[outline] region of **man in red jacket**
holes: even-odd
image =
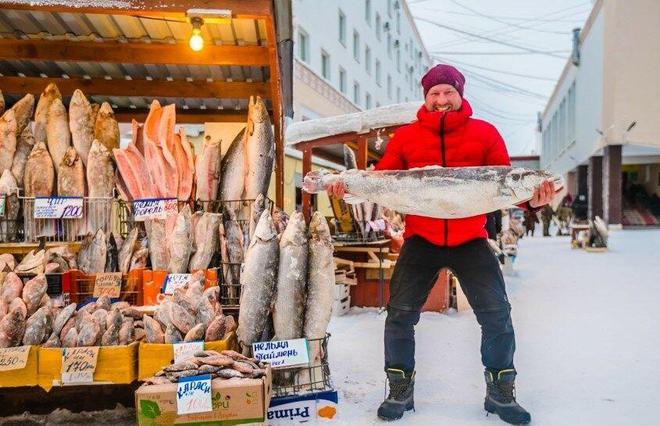
[[[532,416],[516,402],[514,392],[515,371],[513,361],[515,341],[504,280],[497,260],[487,244],[486,215],[457,219],[439,219],[414,215],[406,215],[405,241],[390,282],[390,297],[385,328],[385,368],[390,388],[389,394],[378,410],[378,416],[386,421],[401,418],[406,411],[414,408],[413,391],[415,374],[414,348],[414,327],[420,319],[420,312],[441,269],[447,267],[455,273],[482,329],[481,351],[487,387],[485,409],[511,424],[527,424]],[[421,81],[426,101],[417,114],[417,121],[398,129],[388,144],[383,157],[376,166],[376,170],[397,170],[436,165],[451,167],[498,165],[509,166],[510,162],[504,141],[494,126],[482,120],[471,118],[472,108],[463,97],[464,77],[455,67],[440,64],[429,70]],[[535,190],[533,199],[524,208],[537,209],[551,201],[555,192],[552,182],[546,182]],[[328,189],[329,194],[341,198],[346,190],[343,184],[338,182]]]

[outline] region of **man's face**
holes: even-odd
[[[428,92],[425,98],[425,107],[429,112],[438,111],[455,111],[461,108],[462,102],[462,98],[456,89],[452,86],[448,84],[439,84],[432,87]]]

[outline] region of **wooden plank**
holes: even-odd
[[[183,98],[205,98],[246,99],[253,95],[271,98],[270,83],[227,82],[148,80],[101,79],[67,78],[11,77],[0,77],[0,89],[3,93],[10,94],[41,93],[50,82],[56,84],[63,96],[71,96],[76,89],[80,89],[88,96],[100,95],[109,96],[133,96]]]
[[[176,120],[177,124],[201,124],[209,122],[233,122],[244,123],[247,119],[247,111],[233,110],[187,110],[177,109],[176,114]],[[118,122],[129,123],[133,119],[143,123],[149,111],[148,110],[120,108],[115,110],[115,117]]]
[[[266,27],[268,42],[268,53],[271,81],[271,96],[273,109],[275,145],[275,176],[276,180],[275,185],[275,203],[278,208],[283,209],[284,205],[284,119],[282,107],[282,86],[279,60],[277,46],[277,36],[274,24],[270,19],[266,23]]]
[[[106,14],[176,18],[183,19],[187,10],[192,9],[227,9],[231,10],[233,18],[250,18],[269,17],[271,12],[269,0],[171,0],[164,2],[160,0],[130,0],[112,1],[102,0],[82,2],[78,0],[50,0],[46,2],[36,2],[32,0],[4,0],[0,8],[9,9],[54,12]]]
[[[367,166],[368,158],[368,135],[361,135],[358,139],[358,146],[357,159],[356,157],[357,163],[357,168],[361,170],[365,170]]]
[[[195,52],[190,49],[187,43],[168,44],[164,43],[138,43],[102,42],[51,40],[28,40],[0,39],[0,59],[11,60],[24,60],[121,63],[197,65],[225,65],[266,66],[270,65],[269,48],[258,46],[226,46],[208,45],[200,52]]]

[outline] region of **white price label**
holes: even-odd
[[[83,217],[83,197],[36,197],[34,203],[34,219],[78,219]]]
[[[211,375],[196,376],[180,378],[177,385],[177,414],[179,415],[208,412],[212,411]]]
[[[191,280],[191,274],[187,273],[188,274],[168,274],[165,280],[163,287],[163,293],[170,295],[173,294],[174,290],[178,288],[182,287]]]
[[[253,349],[254,357],[258,360],[270,363],[273,368],[284,367],[288,367],[305,364],[309,364],[309,353],[306,339],[302,338],[301,339],[261,342],[253,343]]]
[[[194,342],[176,343],[173,346],[174,358],[174,362],[178,363],[189,357],[193,356],[195,353],[200,352],[204,350],[204,344],[203,340],[198,342]]]
[[[135,200],[133,203],[133,212],[135,221],[143,221],[151,219],[167,219],[168,216],[172,214],[177,214],[177,198],[167,198],[165,199],[147,199]]]

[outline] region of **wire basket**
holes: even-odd
[[[4,207],[4,211],[0,215],[0,243],[6,243],[22,241],[24,237],[23,226],[23,218],[21,212],[21,205],[18,192],[14,194],[0,194],[0,203],[3,203]]]
[[[106,233],[113,230],[115,202],[113,197],[95,198],[84,197],[82,218],[78,219],[34,219],[34,213],[35,197],[21,197],[23,210],[24,229],[24,242],[35,242],[41,238],[48,242],[70,242],[82,239],[88,233],[94,234],[99,228]]]
[[[385,227],[384,219],[379,219],[372,221],[353,221],[353,232],[338,232],[333,235],[333,240],[337,242],[350,243],[372,242],[382,240],[387,238],[384,231]]]
[[[280,368],[272,370],[273,378],[273,397],[282,397],[296,395],[333,389],[328,360],[328,341],[331,335],[327,332],[325,337],[317,339],[308,339],[308,346],[310,349],[310,358],[315,348],[320,348],[321,352],[321,357],[320,362],[315,363],[311,361],[308,365],[300,367]]]
[[[78,270],[70,270],[70,301],[80,305],[95,300],[93,296],[96,274],[88,275]],[[129,274],[122,274],[122,280],[119,301],[125,301],[134,306],[143,306],[143,270],[137,269],[129,272]]]

